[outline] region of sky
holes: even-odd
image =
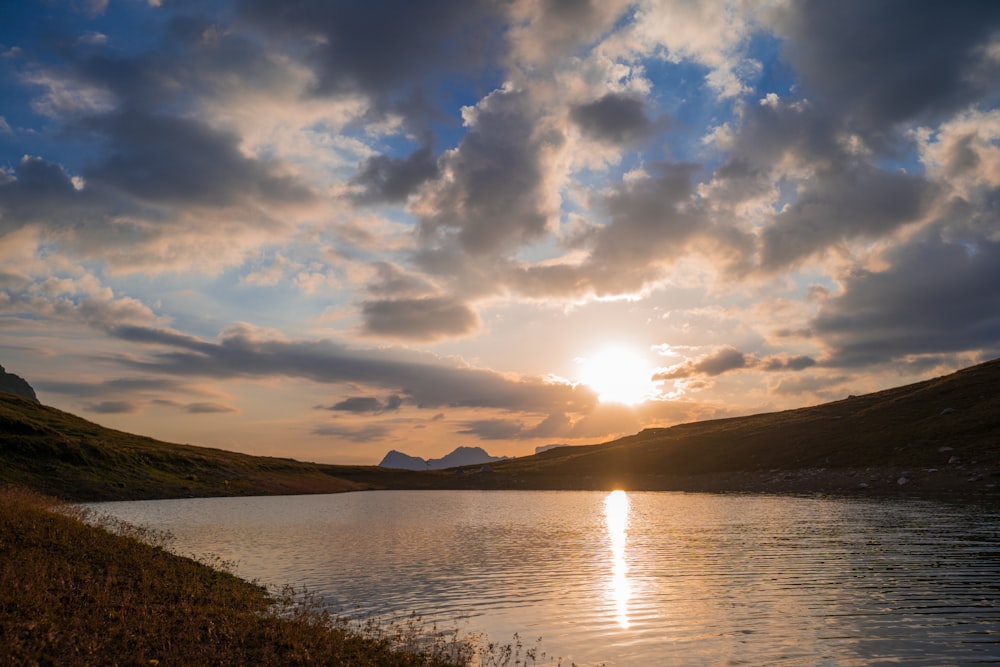
[[[1000,356],[1000,2],[889,0],[441,0],[407,1],[215,0],[6,0],[0,17],[0,365],[30,381],[42,402],[114,428],[177,442],[330,463],[375,464],[390,449],[436,458],[459,446],[481,446],[494,455],[525,455],[549,444],[592,444],[653,427],[806,406],[917,381]]]

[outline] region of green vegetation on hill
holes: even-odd
[[[68,413],[0,391],[0,483],[12,483],[67,500],[85,501],[164,498],[194,496],[220,496],[325,493],[392,487],[418,488],[431,483],[416,473],[380,469],[374,466],[338,466],[301,462],[290,459],[253,456],[216,449],[167,443],[103,427]]]

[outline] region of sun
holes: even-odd
[[[627,405],[636,405],[654,396],[656,392],[656,388],[652,380],[653,370],[646,360],[635,350],[625,346],[609,346],[590,356],[577,359],[580,369],[578,377],[580,382],[597,392],[599,401],[603,403],[617,403]]]

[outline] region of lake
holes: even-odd
[[[670,493],[486,491],[380,491],[310,496],[192,499],[91,504],[98,512],[172,533],[171,550],[187,555],[213,555],[236,563],[236,574],[268,584],[304,586],[349,615],[400,618],[413,612],[440,626],[487,632],[492,640],[510,643],[515,633],[568,665],[708,665],[779,664],[869,665],[881,663],[941,665],[1000,662],[1000,508],[928,502]]]

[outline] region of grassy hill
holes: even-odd
[[[201,496],[324,493],[388,487],[420,488],[433,482],[425,476],[405,471],[390,471],[372,466],[339,466],[310,463],[281,458],[259,457],[216,449],[168,443],[102,427],[68,413],[0,391],[0,483],[15,484],[67,500],[83,501]]]
[[[807,408],[645,430],[635,435],[597,445],[555,448],[537,455],[496,462],[487,471],[478,466],[444,472],[413,472],[366,466],[324,465],[167,443],[98,426],[73,415],[9,394],[0,393],[0,483],[14,483],[72,501],[198,496],[315,493],[392,488],[524,488],[743,491],[870,493],[950,493],[998,495],[1000,480],[1000,359],[932,380]]]
[[[690,489],[754,490],[865,489],[891,485],[913,489],[919,486],[946,491],[964,488],[991,491],[1000,481],[1000,360],[994,360],[943,377],[813,407],[645,430],[635,435],[595,446],[558,448],[533,456],[493,464],[495,474],[519,477],[528,486],[563,486],[564,481],[575,480],[577,486]]]

